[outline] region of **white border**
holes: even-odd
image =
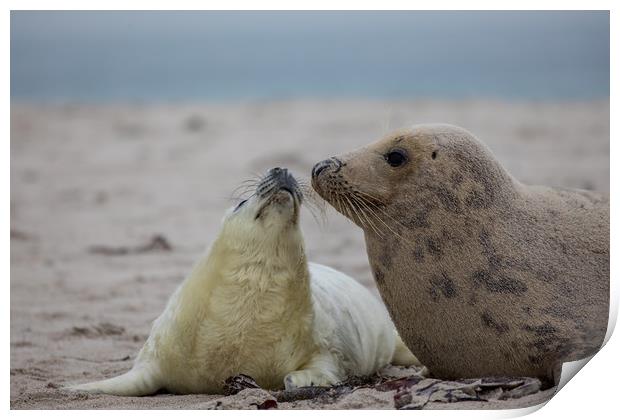
[[[385,0],[373,3],[366,1],[347,2],[331,0],[299,1],[293,3],[285,1],[242,1],[214,2],[179,0],[173,2],[153,1],[148,2],[109,0],[78,1],[10,0],[4,2],[6,9],[2,17],[3,39],[1,46],[5,64],[2,68],[4,82],[1,87],[4,99],[2,103],[6,123],[5,128],[4,178],[2,185],[5,204],[1,209],[5,235],[5,241],[2,246],[5,278],[10,279],[10,142],[10,67],[7,63],[10,56],[10,10],[140,10],[145,6],[160,10],[197,10],[205,8],[215,10],[257,10],[259,4],[262,10],[347,10],[351,9],[378,10],[388,9],[409,10],[611,10],[611,73],[610,112],[613,117],[617,108],[615,100],[618,90],[613,77],[618,72],[616,48],[618,18],[612,1],[517,1],[449,1],[419,2],[396,0]],[[616,400],[614,384],[619,376],[619,367],[614,355],[619,353],[620,346],[617,338],[612,337],[606,345],[579,374],[578,378],[571,381],[541,410],[535,412],[532,417],[551,416],[570,419],[577,417],[606,418],[614,411]],[[521,416],[535,409],[520,409],[507,411],[459,411],[387,412],[386,416],[416,416],[439,418],[498,418]],[[4,280],[4,307],[2,325],[3,332],[7,340],[2,348],[5,377],[2,390],[7,399],[6,408],[9,409],[10,379],[10,350],[9,346],[10,310],[10,283]],[[193,411],[172,413],[193,418],[264,416],[275,417],[294,416],[304,418],[315,416],[315,412],[212,412],[206,413]],[[130,417],[168,418],[171,413],[164,411],[100,411],[88,411],[88,416],[93,418]],[[43,415],[50,418],[82,418],[86,413],[78,411],[11,411],[10,416],[25,418]],[[613,262],[615,230],[613,222],[611,228],[612,264],[612,298],[610,326],[615,325],[618,293]],[[342,411],[336,412],[322,411],[319,416],[368,418],[378,413],[368,411]],[[612,220],[617,220],[613,217],[618,171],[611,164],[611,184]],[[610,139],[617,139],[617,121],[611,118]],[[614,141],[610,141],[610,154],[612,162],[617,153]]]

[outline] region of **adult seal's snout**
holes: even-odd
[[[329,168],[331,171],[336,172],[342,167],[342,163],[339,159],[335,158],[331,158],[319,162],[313,167],[312,171],[312,175],[313,179],[318,178],[322,172]]]

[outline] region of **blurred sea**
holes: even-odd
[[[609,96],[609,12],[180,12],[11,12],[11,99],[20,102],[66,102],[227,101],[302,98],[495,98],[532,100],[561,100],[605,98]]]

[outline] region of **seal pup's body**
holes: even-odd
[[[557,382],[560,363],[592,355],[601,345],[606,332],[609,304],[609,197],[595,192],[524,185],[512,177],[497,161],[491,152],[471,134],[457,127],[445,125],[424,125],[388,136],[379,142],[346,155],[321,162],[313,170],[313,186],[322,197],[364,229],[369,260],[380,292],[404,341],[434,376],[450,379],[485,376],[534,376]]]
[[[252,376],[261,387],[272,389],[336,384],[350,375],[369,375],[392,361],[399,364],[419,363],[400,340],[384,307],[363,287],[350,277],[322,265],[307,263],[301,233],[298,224],[301,195],[294,178],[285,171],[275,167],[259,185],[255,194],[226,215],[221,232],[206,255],[171,297],[162,315],[154,322],[150,335],[129,372],[116,378],[72,387],[77,390],[132,396],[149,395],[163,388],[172,393],[220,393],[227,377],[241,373]]]

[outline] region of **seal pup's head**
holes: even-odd
[[[298,183],[291,173],[285,168],[276,167],[269,170],[265,176],[259,180],[255,190],[249,197],[239,202],[229,209],[224,218],[223,232],[228,242],[253,247],[286,245],[287,239],[302,243],[300,239],[299,218],[300,208],[304,197]]]

